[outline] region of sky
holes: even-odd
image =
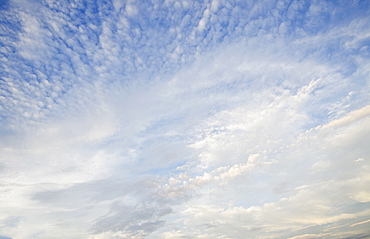
[[[105,0],[84,1],[74,0],[0,0],[0,239],[82,239],[115,239],[241,238],[301,239],[324,238],[370,238],[370,0],[182,0]]]

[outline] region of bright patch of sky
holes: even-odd
[[[157,0],[145,1],[126,0],[98,1],[4,0],[0,4],[0,238],[89,238],[93,239],[130,238],[168,239],[173,238],[370,238],[370,0],[326,1],[322,0],[227,0],[192,1]]]

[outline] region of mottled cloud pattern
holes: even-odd
[[[169,0],[55,1],[7,0],[0,3],[0,238],[88,238],[93,239],[126,238],[174,239],[181,238],[370,238],[370,27],[370,1],[240,0],[179,1]]]

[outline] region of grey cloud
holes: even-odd
[[[154,231],[164,225],[165,221],[160,218],[172,212],[171,206],[185,201],[178,196],[177,200],[169,201],[166,195],[160,192],[159,181],[151,177],[138,181],[133,181],[125,179],[107,179],[99,181],[77,184],[73,186],[62,190],[44,191],[35,193],[32,199],[40,202],[46,205],[51,205],[58,208],[62,211],[71,209],[80,211],[84,208],[89,208],[88,210],[93,211],[96,204],[113,201],[110,212],[97,219],[91,229],[94,234],[99,234],[110,231],[115,232],[122,232],[133,236],[146,235]],[[128,197],[131,202],[127,204]]]
[[[13,239],[10,237],[4,236],[0,235],[0,239]]]
[[[134,185],[131,183],[117,179],[114,180],[110,179],[105,179],[100,181],[77,184],[65,189],[59,190],[45,191],[37,192],[32,196],[32,200],[36,200],[43,203],[52,204],[59,206],[63,206],[69,208],[77,208],[83,205],[110,200],[114,199],[120,196],[123,196],[133,191]]]
[[[97,203],[105,201],[113,200],[129,195],[140,198],[144,196],[152,194],[160,184],[161,180],[159,178],[151,177],[144,177],[141,179],[131,179],[127,177],[124,178],[120,177],[113,177],[95,181],[89,181],[85,183],[78,183],[64,189],[58,190],[51,190],[35,192],[32,197],[32,200],[40,201],[40,202],[68,208],[78,207],[82,205]]]
[[[22,217],[12,216],[7,218],[6,218],[0,222],[3,224],[0,228],[3,227],[17,227],[22,220]]]
[[[162,206],[156,205],[150,202],[143,202],[145,203],[140,203],[132,207],[123,205],[119,203],[116,203],[112,205],[111,213],[98,219],[93,228],[94,233],[98,234],[102,232],[111,231],[115,232],[119,231],[133,236],[145,236],[152,232],[156,230],[160,227],[164,225],[165,221],[160,220],[161,217],[168,214],[172,212],[171,208]]]

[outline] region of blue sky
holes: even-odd
[[[365,238],[370,237],[370,72],[370,1],[229,0],[193,1],[154,0],[150,1],[55,1],[9,0],[0,2],[0,213],[0,238],[148,238],[152,239],[187,238]]]

